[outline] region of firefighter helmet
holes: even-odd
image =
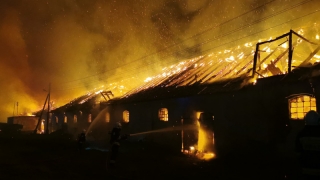
[[[117,128],[121,128],[122,126],[120,122],[116,122],[115,127]]]
[[[316,111],[312,110],[310,111],[306,114],[304,118],[306,126],[307,125],[319,125],[319,121],[320,117],[318,113]]]

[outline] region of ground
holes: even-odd
[[[102,149],[98,149],[91,144],[87,142],[87,149],[78,150],[76,142],[72,137],[65,136],[57,137],[50,137],[50,135],[32,135],[20,136],[0,137],[0,161],[1,159],[0,179],[103,179],[167,179],[171,178],[188,179],[201,179],[205,178],[218,179],[297,179],[299,170],[296,163],[295,159],[289,159],[272,152],[267,151],[258,153],[253,149],[249,152],[236,153],[222,158],[217,158],[210,161],[199,160],[193,156],[169,151],[160,146],[146,142],[134,142],[125,140],[121,144],[118,160],[115,166],[111,167],[107,164],[107,160],[109,153],[106,148]]]

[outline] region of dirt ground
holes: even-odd
[[[167,179],[171,178],[188,179],[268,179],[298,179],[299,170],[295,159],[289,159],[272,152],[263,152],[255,153],[254,148],[251,152],[239,153],[222,158],[217,158],[210,161],[200,160],[192,156],[166,150],[162,147],[145,142],[141,142],[123,141],[121,144],[120,153],[115,167],[110,167],[106,164],[109,153],[106,148],[98,149],[91,144],[87,143],[88,148],[80,151],[77,149],[77,145],[74,139],[67,137],[52,137],[44,135],[33,136],[24,136],[0,137],[0,179],[82,179],[130,179],[134,180],[151,179]]]

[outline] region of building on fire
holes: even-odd
[[[276,38],[247,44],[233,48],[187,60],[165,69],[162,74],[149,78],[146,83],[128,92],[123,97],[113,97],[112,92],[104,91],[86,95],[64,106],[51,111],[51,115],[56,129],[65,124],[69,132],[78,132],[85,128],[95,137],[102,132],[107,132],[115,122],[122,121],[124,133],[137,134],[142,134],[135,137],[145,140],[160,143],[179,151],[193,151],[193,150],[213,152],[219,155],[234,149],[244,148],[256,143],[279,147],[287,151],[293,151],[295,135],[304,125],[303,116],[310,110],[318,111],[320,94],[320,73],[319,54],[320,46],[317,38],[313,41],[306,39],[301,32],[291,31]],[[105,101],[97,102],[98,95],[105,97]],[[111,95],[106,99],[105,94]],[[155,133],[142,133],[154,131]]]
[[[26,133],[34,132],[33,131],[38,121],[38,118],[34,116],[26,115],[19,115],[15,116],[12,116],[7,118],[7,126],[13,125],[11,126],[14,127],[14,126],[19,127],[16,125],[20,125],[22,127],[18,130],[16,131]]]

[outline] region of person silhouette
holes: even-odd
[[[305,126],[304,127],[298,134],[296,140],[296,149],[299,154],[299,163],[301,167],[302,172],[301,172],[304,179],[320,179],[320,127],[319,122],[320,118],[319,114],[315,111],[312,110],[307,113],[304,118],[305,122]]]

